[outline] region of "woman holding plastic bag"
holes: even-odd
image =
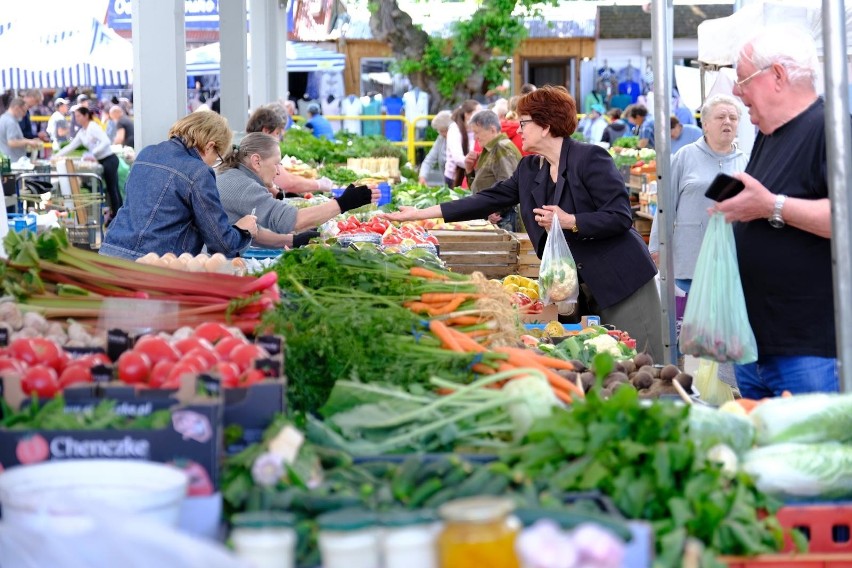
[[[600,315],[602,322],[626,331],[637,340],[637,349],[646,351],[656,360],[662,360],[662,331],[660,302],[654,279],[656,268],[643,240],[633,227],[632,213],[622,177],[608,153],[600,147],[575,141],[571,137],[577,126],[576,102],[563,87],[546,86],[524,96],[517,102],[524,151],[536,154],[524,157],[511,177],[469,197],[420,210],[408,207],[387,215],[390,219],[400,221],[442,217],[449,222],[486,218],[491,212],[519,205],[524,225],[539,258],[544,254],[547,237],[552,225],[560,227],[575,262],[578,280],[590,313]],[[552,277],[542,266],[541,280]]]

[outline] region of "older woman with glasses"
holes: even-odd
[[[268,188],[280,171],[281,152],[277,139],[267,134],[251,133],[246,135],[218,167],[219,174],[216,181],[220,199],[229,221],[233,222],[247,214],[256,215],[258,224],[263,228],[259,230],[254,245],[277,248],[305,245],[312,235],[296,236],[290,233],[312,229],[343,212],[377,201],[381,195],[377,188],[369,189],[362,186],[349,188],[339,197],[326,203],[300,209],[271,195]]]
[[[576,102],[564,88],[545,86],[523,96],[518,103],[519,122],[522,130],[523,150],[537,154],[524,157],[510,178],[499,182],[469,197],[420,210],[406,207],[387,217],[400,221],[440,217],[450,222],[487,217],[492,212],[520,205],[521,217],[538,256],[542,256],[552,219],[557,218],[576,262],[589,313],[601,315],[601,321],[626,331],[637,340],[637,349],[649,352],[656,361],[662,358],[662,332],[660,300],[654,280],[656,268],[643,240],[633,227],[632,213],[623,180],[608,152],[599,146],[577,142],[570,138],[577,126]]]
[[[213,166],[230,147],[232,132],[224,118],[214,112],[198,112],[186,116],[172,125],[166,141],[144,148],[137,156],[126,182],[126,200],[107,231],[100,253],[134,260],[152,251],[161,255],[168,252],[198,254],[206,244],[209,253],[221,253],[230,257],[236,256],[250,244],[257,231],[255,215],[246,215],[231,224],[220,202]]]

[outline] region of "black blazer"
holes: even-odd
[[[644,242],[633,226],[632,213],[624,181],[607,151],[596,145],[581,143],[567,137],[563,142],[553,203],[546,203],[546,187],[550,169],[547,161],[536,155],[524,157],[511,177],[469,197],[440,204],[444,219],[449,222],[483,218],[494,212],[520,204],[520,211],[528,234],[540,259],[544,249],[547,232],[535,222],[533,210],[549,204],[559,205],[564,211],[576,215],[579,232],[563,231],[577,266],[581,281],[587,284],[601,308],[611,307],[631,295],[655,276],[657,271]]]

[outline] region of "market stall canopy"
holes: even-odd
[[[345,56],[309,43],[286,41],[286,63],[288,72],[335,71],[343,71],[345,63]],[[186,60],[187,76],[195,75],[218,74],[220,67],[220,44],[216,42],[186,52]],[[250,63],[251,55],[249,41],[248,58]]]
[[[822,19],[821,0],[799,0],[781,3],[759,1],[748,4],[729,17],[706,20],[698,26],[698,60],[705,64],[721,66],[733,65],[741,45],[757,32],[759,27],[776,24],[798,24],[810,30],[817,43],[818,51],[822,56]],[[852,8],[846,8],[845,26],[847,39],[847,55],[852,55]]]
[[[0,62],[0,90],[35,88],[61,88],[69,86],[116,86],[127,85],[132,81],[133,61],[133,45],[93,17],[87,17],[74,21],[34,27],[23,22],[9,26],[0,36],[0,53],[4,54]]]

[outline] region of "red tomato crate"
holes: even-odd
[[[720,557],[721,561],[726,563],[729,568],[852,568],[852,554],[809,554],[785,554],[763,555],[752,557]]]

